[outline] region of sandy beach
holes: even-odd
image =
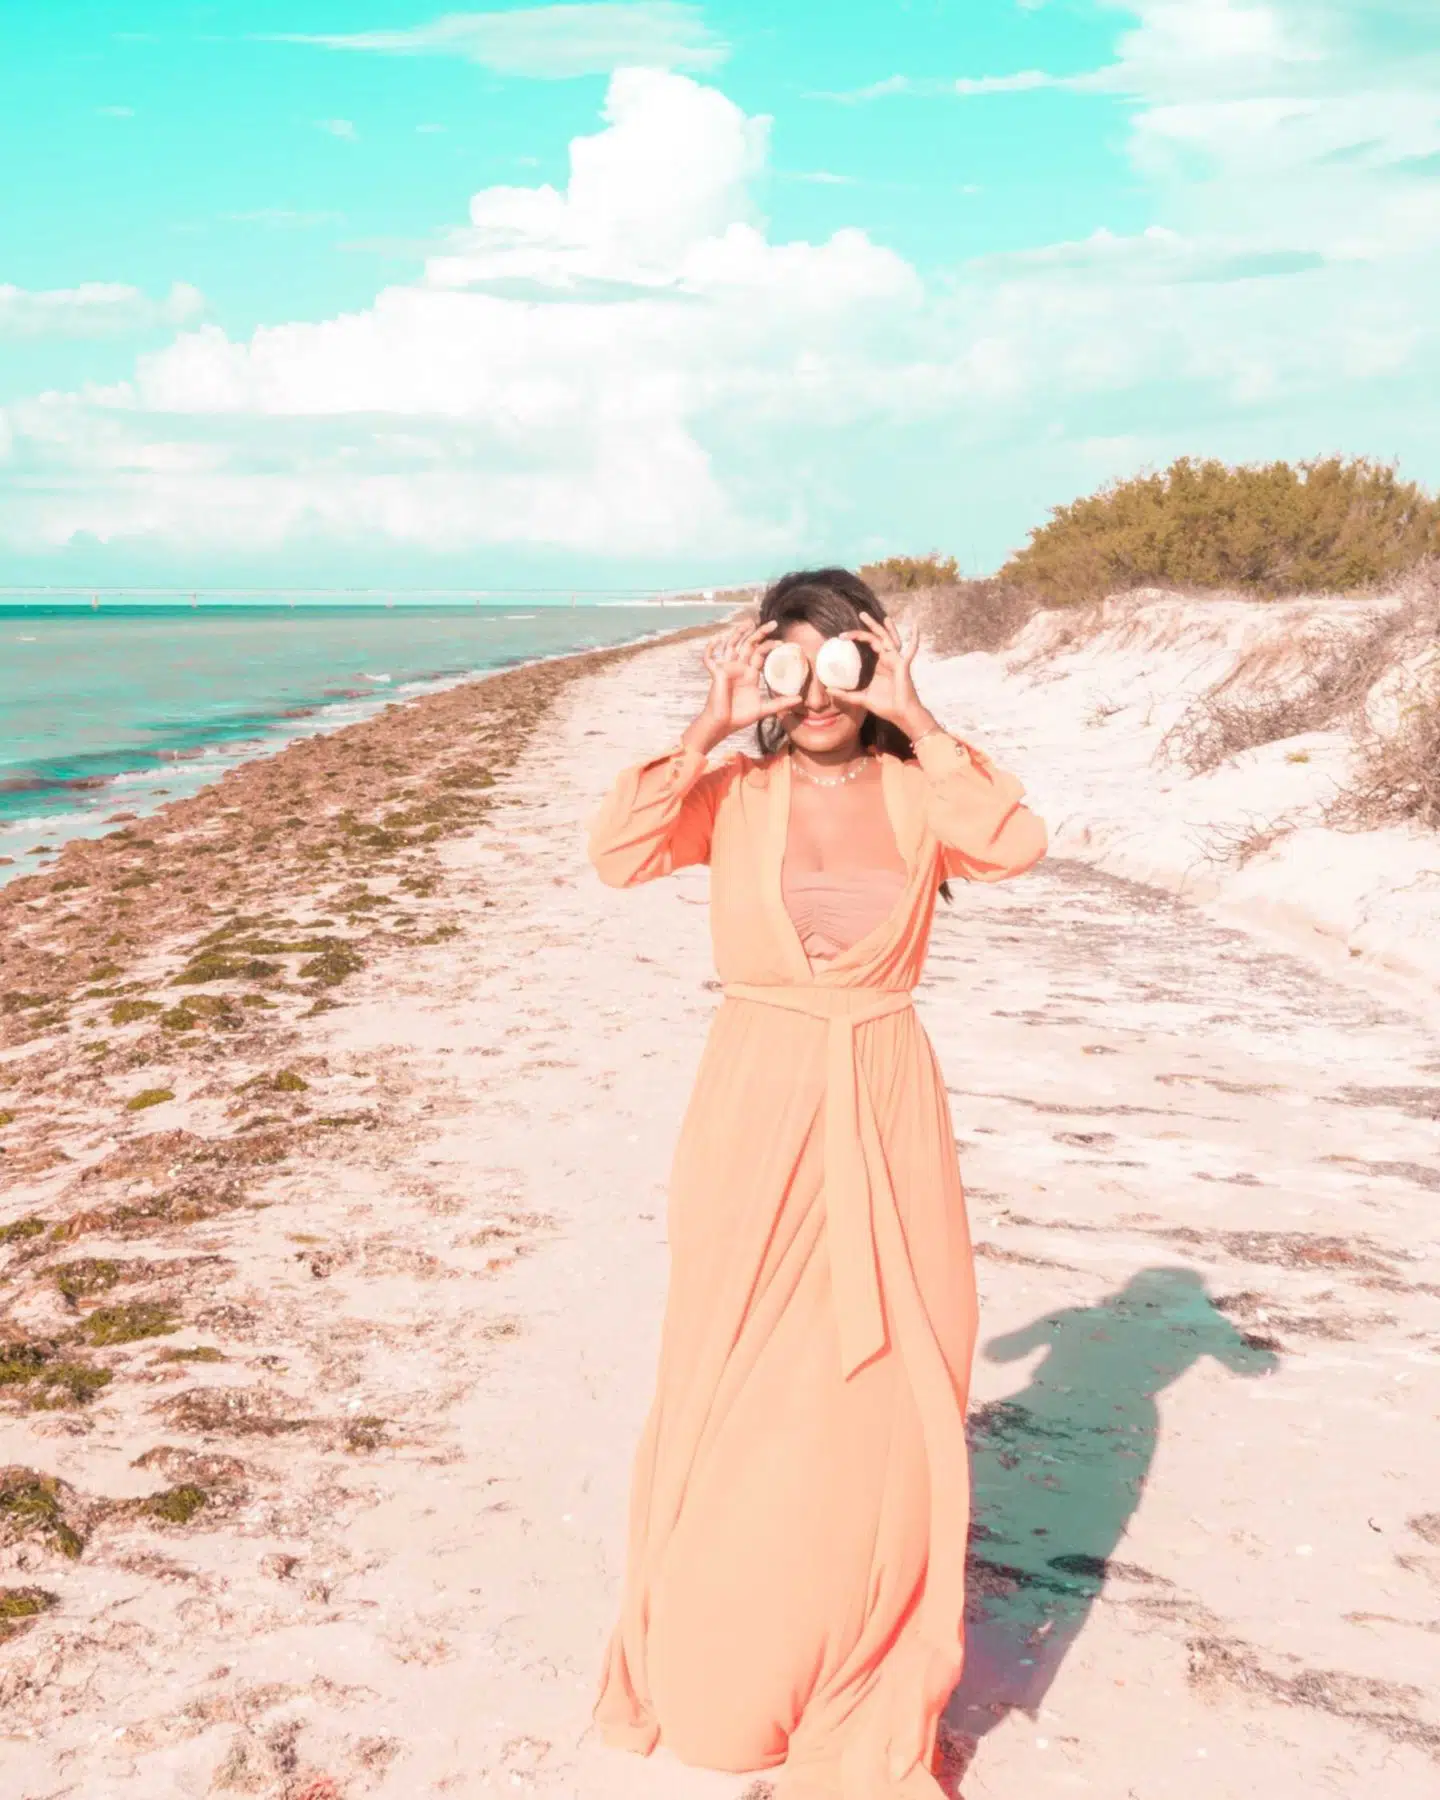
[[[629,1461],[652,1381],[666,1268],[663,1185],[713,999],[702,870],[625,895],[604,890],[583,861],[583,825],[619,766],[670,744],[701,694],[695,644],[685,641],[568,659],[453,689],[254,764],[138,827],[68,849],[53,872],[0,895],[5,1046],[0,1064],[0,1239],[6,1343],[0,1354],[0,1766],[22,1800],[166,1800],[218,1794],[296,1800],[520,1793],[566,1800],[760,1800],[765,1784],[602,1751],[588,1729],[598,1659],[618,1592]],[[971,1662],[946,1719],[947,1782],[964,1800],[1428,1796],[1440,1761],[1440,1474],[1434,1226],[1440,1045],[1423,1018],[1165,894],[1065,856],[1010,887],[960,891],[939,918],[920,1009],[948,1077],[980,1262],[983,1347],[975,1370]],[[1024,713],[989,690],[982,741],[1025,775]],[[938,689],[960,729],[961,683]]]

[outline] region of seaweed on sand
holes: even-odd
[[[0,1544],[7,1545],[26,1538],[34,1538],[71,1560],[80,1558],[86,1541],[82,1523],[71,1523],[78,1511],[74,1489],[59,1479],[19,1464],[0,1468]]]

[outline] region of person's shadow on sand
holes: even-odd
[[[986,1359],[1005,1363],[1047,1350],[1023,1393],[977,1409],[970,1418],[973,1499],[965,1672],[943,1719],[946,1773],[953,1779],[964,1773],[979,1739],[1017,1707],[1034,1716],[1109,1574],[1146,1583],[1157,1579],[1112,1557],[1142,1494],[1158,1440],[1158,1394],[1206,1355],[1241,1376],[1269,1374],[1279,1362],[1270,1345],[1244,1336],[1217,1310],[1194,1270],[1173,1267],[1145,1269],[1097,1306],[1061,1309],[983,1346]]]

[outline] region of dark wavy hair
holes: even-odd
[[[767,590],[760,605],[759,622],[776,621],[779,635],[787,624],[807,623],[827,637],[862,627],[861,611],[883,624],[887,612],[871,587],[858,574],[844,568],[834,567],[786,573]],[[916,756],[910,737],[892,723],[867,712],[859,737],[865,746],[909,761]],[[757,727],[758,746],[763,757],[773,755],[785,744],[786,732],[778,717],[762,718]],[[861,689],[868,685],[876,666],[875,652],[861,642]],[[939,893],[947,902],[953,897],[949,881],[940,882]]]
[[[881,623],[886,618],[885,608],[873,590],[860,576],[842,567],[790,572],[774,583],[763,596],[759,613],[759,623],[775,622],[780,637],[787,625],[805,623],[828,637],[863,628],[862,610]],[[914,749],[909,737],[894,724],[867,713],[860,735],[862,744],[905,760],[913,759]],[[763,756],[773,755],[784,745],[787,733],[779,718],[762,719],[757,728],[758,747]],[[866,644],[860,643],[862,690],[869,682],[877,665],[874,651]]]

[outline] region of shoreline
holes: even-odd
[[[411,699],[386,698],[369,717],[292,739],[278,749],[238,761],[191,795],[167,800],[151,814],[96,837],[72,837],[44,871],[17,874],[0,889],[0,1074],[8,1068],[11,1050],[70,1027],[66,1015],[76,1000],[114,1000],[145,984],[131,979],[157,944],[226,912],[240,915],[282,879],[303,883],[313,901],[326,890],[400,862],[414,890],[433,882],[434,845],[480,822],[488,807],[487,791],[524,750],[545,711],[571,681],[666,642],[704,635],[711,627],[695,626],[656,638],[547,657],[441,684]],[[439,740],[484,728],[487,763],[448,757]],[[342,962],[360,955],[370,906],[364,902],[346,912],[351,931],[336,954]],[[433,777],[444,786],[427,801],[416,791]],[[507,743],[499,734],[507,708],[517,736]],[[265,852],[263,871],[246,864],[246,849]],[[315,809],[309,817],[295,810],[297,793]],[[455,764],[446,775],[430,765]]]
[[[0,784],[0,793],[35,795],[36,816],[0,821],[0,837],[43,838],[44,848],[0,856],[0,889],[25,876],[55,869],[54,857],[72,840],[101,837],[113,820],[100,816],[100,807],[123,808],[135,821],[152,819],[170,800],[189,799],[245,762],[280,754],[299,741],[348,729],[378,715],[390,704],[406,704],[457,685],[586,652],[582,650],[560,650],[460,671],[406,677],[393,686],[390,676],[369,678],[371,686],[327,688],[308,700],[280,707],[258,729],[218,735],[173,749],[137,753],[134,765],[93,774],[23,783],[13,779]],[[672,634],[659,626],[607,648],[641,647]],[[89,804],[64,805],[63,795],[82,792],[97,797]],[[213,607],[211,613],[287,609]],[[191,608],[179,608],[159,609],[189,616]]]

